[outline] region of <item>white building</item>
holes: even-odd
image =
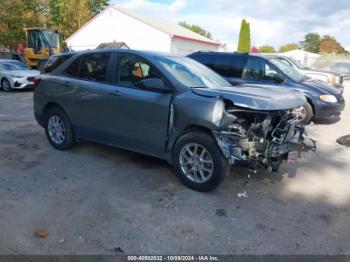
[[[319,54],[313,53],[298,49],[294,50],[292,50],[287,52],[281,53],[279,54],[287,57],[291,57],[297,60],[303,64],[307,66],[312,66],[312,65],[320,56]]]
[[[184,55],[197,51],[219,51],[220,43],[195,33],[174,23],[143,15],[115,6],[108,6],[106,9],[92,19],[66,40],[67,46],[76,51],[96,48],[99,44],[109,42],[123,42],[132,49],[155,51],[165,52]]]

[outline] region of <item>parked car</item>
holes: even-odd
[[[333,64],[331,68],[332,71],[338,72],[338,73],[343,75],[344,77],[344,79],[349,80],[350,78],[350,62],[340,62]]]
[[[41,73],[37,70],[33,70],[25,64],[19,61],[15,60],[0,60],[0,81],[2,90],[8,92],[14,89],[26,89],[33,88],[33,79]]]
[[[303,125],[296,124],[291,109],[299,107],[307,102],[301,93],[277,88],[233,87],[224,79],[208,68],[189,58],[119,49],[100,49],[76,54],[48,74],[44,74],[35,80],[34,105],[35,116],[38,122],[45,130],[47,138],[53,147],[59,150],[69,149],[77,141],[82,139],[110,145],[165,159],[172,164],[182,183],[196,190],[205,191],[214,189],[228,173],[230,165],[242,165],[254,169],[261,165],[277,172],[282,160],[287,159],[291,151],[314,147],[314,142],[305,135]]]
[[[23,57],[17,53],[15,52],[9,51],[11,50],[6,50],[0,49],[0,60],[17,60],[23,62],[25,62]]]
[[[318,119],[329,118],[340,115],[340,112],[344,110],[345,105],[345,101],[340,91],[330,85],[309,79],[277,58],[273,57],[263,57],[258,55],[237,53],[207,52],[197,52],[188,56],[207,66],[226,78],[232,85],[239,85],[243,84],[256,85],[262,87],[266,86],[283,87],[293,90],[301,91],[307,99],[307,103],[301,107],[295,110],[295,114],[297,114],[299,123],[308,124],[312,119]]]
[[[296,70],[300,72],[300,73],[309,77],[314,80],[318,80],[332,85],[341,91],[343,91],[344,88],[343,83],[343,75],[338,73],[334,71],[329,71],[312,69],[309,67],[307,67],[300,63],[300,62],[293,58],[282,56],[274,56],[283,62],[292,67]]]

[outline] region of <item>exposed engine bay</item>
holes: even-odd
[[[220,130],[213,132],[219,146],[224,154],[228,159],[231,165],[242,166],[247,167],[251,170],[255,170],[260,166],[266,167],[270,171],[278,171],[279,167],[283,160],[287,160],[290,153],[299,154],[301,151],[316,150],[316,142],[307,135],[303,125],[297,123],[296,117],[291,110],[279,110],[267,111],[253,110],[231,106],[223,112],[220,128]]]

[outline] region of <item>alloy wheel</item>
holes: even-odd
[[[65,141],[66,135],[66,130],[65,125],[63,121],[59,116],[55,115],[54,115],[50,117],[48,121],[48,132],[51,139],[55,144],[61,144]]]
[[[4,79],[2,83],[2,87],[4,91],[10,91],[11,89],[11,88],[10,84],[8,80]]]
[[[203,183],[207,181],[212,177],[214,170],[214,163],[212,158],[209,152],[206,148],[201,145],[197,143],[189,143],[182,148],[180,152],[179,159],[181,170],[186,176],[190,180],[196,183]]]

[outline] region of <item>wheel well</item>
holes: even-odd
[[[3,80],[6,80],[4,79],[9,80],[5,77],[2,77],[0,81],[1,85],[2,85]]]
[[[202,126],[196,125],[189,125],[191,126],[187,126],[183,131],[180,136],[181,136],[186,133],[193,132],[203,132],[211,135],[212,134],[210,129]]]
[[[66,111],[58,104],[54,102],[50,102],[47,104],[46,105],[43,110],[43,116],[45,116],[48,111],[52,108],[56,107],[61,109],[62,110],[66,113]]]
[[[306,97],[308,103],[310,104],[312,108],[313,114],[315,114],[315,110],[314,105],[311,100],[310,98]]]
[[[208,134],[214,138],[210,129],[202,126],[196,125],[189,125],[178,135],[171,148],[173,149],[179,139],[184,135],[188,133],[195,132],[202,132]]]

